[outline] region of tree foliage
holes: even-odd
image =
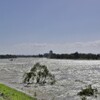
[[[51,84],[51,85],[55,83],[55,76],[51,74],[47,68],[48,67],[44,65],[40,65],[40,63],[36,63],[31,69],[30,72],[26,73],[25,73],[24,77],[24,81],[22,82],[27,83],[34,83],[43,85],[47,83],[47,84]]]
[[[78,95],[83,96],[93,96],[97,94],[98,92],[99,91],[95,88],[94,90],[91,85],[88,85],[86,88],[81,90],[78,94]]]
[[[95,60],[100,59],[100,54],[96,54],[88,53],[89,54],[74,52],[76,53],[66,54],[62,54],[50,53],[46,54],[48,53],[44,54],[44,58],[45,57],[53,59],[90,59]]]

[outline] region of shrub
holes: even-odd
[[[95,96],[96,93],[97,95],[98,90],[97,89],[93,89],[91,85],[88,85],[86,88],[81,90],[78,94],[78,95],[83,96]]]
[[[25,73],[24,77],[24,81],[22,82],[29,84],[30,83],[34,83],[43,85],[47,83],[53,85],[55,82],[55,76],[50,73],[47,67],[48,66],[42,65],[39,64],[41,63],[37,63],[31,68],[30,72],[26,73]]]

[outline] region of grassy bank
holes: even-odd
[[[37,100],[27,95],[26,94],[11,88],[2,84],[0,84],[0,100]]]

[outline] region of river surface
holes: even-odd
[[[35,96],[39,99],[37,100],[81,100],[80,96],[77,96],[77,93],[83,88],[90,84],[91,84],[93,88],[97,88],[99,92],[100,93],[100,60],[59,60],[55,59],[37,58],[15,58],[17,59],[13,59],[13,61],[10,61],[10,59],[0,59],[0,82],[5,84],[11,87],[24,92],[32,96],[37,95]],[[27,86],[24,84],[22,84],[23,77],[24,73],[29,71],[34,65],[34,64],[38,62],[47,66],[50,72],[55,75],[56,81],[57,82],[53,85],[44,85],[46,86],[32,85]],[[97,98],[93,97],[87,97],[87,100],[100,100],[100,94],[99,95],[98,93]]]

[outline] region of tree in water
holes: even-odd
[[[31,69],[30,72],[26,73],[25,73],[23,82],[28,84],[29,83],[34,83],[43,85],[47,83],[48,84],[49,84],[53,85],[55,82],[55,76],[51,74],[47,68],[48,67],[44,65],[40,65],[40,63],[36,63]]]

